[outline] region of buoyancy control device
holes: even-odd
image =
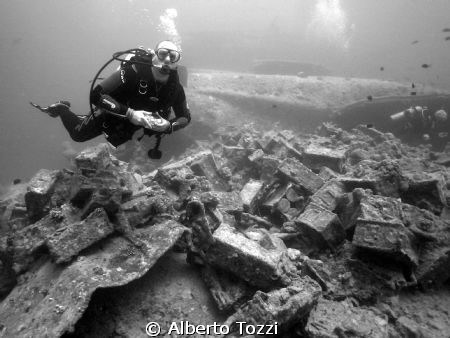
[[[101,67],[95,75],[91,83],[89,94],[89,98],[90,112],[95,119],[95,111],[96,109],[92,101],[93,94],[96,83],[100,78],[101,73],[114,61],[120,61],[120,68],[127,64],[134,64],[138,66],[143,65],[147,66],[152,64],[152,59],[154,55],[154,51],[150,49],[147,50],[142,47],[130,49],[123,51],[119,51],[113,54],[111,58]],[[162,153],[159,149],[161,142],[161,138],[166,134],[162,133],[155,133],[153,130],[152,133],[147,133],[144,129],[144,134],[138,139],[139,141],[146,135],[151,136],[155,136],[156,140],[154,148],[150,149],[147,154],[150,159],[159,159],[162,157]],[[107,112],[122,118],[126,118],[125,116],[111,112]]]

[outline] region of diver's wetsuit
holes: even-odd
[[[414,109],[412,113],[407,114],[407,118],[405,126],[405,130],[410,130],[417,133],[426,133],[431,131],[435,126],[436,122],[432,113],[427,109],[422,110],[418,110]]]
[[[174,131],[185,127],[190,121],[190,112],[187,104],[184,90],[179,81],[177,72],[172,70],[167,81],[164,85],[156,82],[151,71],[151,65],[145,65],[128,63],[103,81],[94,89],[91,98],[92,103],[98,108],[94,115],[79,116],[68,110],[60,113],[61,120],[73,140],[77,142],[84,142],[105,133],[106,138],[112,145],[117,146],[131,139],[134,132],[142,127],[134,125],[125,117],[127,109],[142,110],[153,112],[158,112],[161,117],[172,123],[183,117],[187,122],[172,126],[170,131]],[[119,105],[113,109],[104,101],[113,101]],[[172,108],[176,116],[169,120]],[[108,114],[108,110],[120,115]],[[152,135],[151,131],[146,130],[147,135]]]

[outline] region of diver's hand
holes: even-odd
[[[126,115],[130,122],[135,125],[137,126],[141,126],[145,128],[150,128],[151,126],[150,122],[147,117],[149,113],[143,110],[134,110],[130,108],[127,109]]]
[[[144,128],[159,132],[163,132],[170,127],[170,122],[160,117],[157,113],[153,114],[149,112],[142,110],[135,110],[128,108],[126,115],[132,124],[144,127]]]
[[[161,132],[166,132],[171,130],[171,125],[169,121],[161,117],[158,113],[155,113],[151,115],[152,120],[151,121],[152,125],[151,129],[154,131]]]

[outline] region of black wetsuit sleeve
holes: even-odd
[[[175,131],[177,130],[183,128],[189,124],[191,120],[190,110],[188,106],[185,94],[183,87],[180,84],[177,91],[176,91],[174,103],[172,107],[175,114],[175,118],[171,119],[170,121],[173,126],[171,131]],[[177,122],[176,125],[172,123]]]
[[[118,114],[125,115],[128,109],[126,105],[120,103],[113,97],[117,96],[126,91],[127,84],[126,75],[125,77],[126,71],[122,69],[117,71],[112,74],[98,85],[94,89],[92,93],[90,98],[92,103],[96,106],[100,108],[105,109],[114,113]]]

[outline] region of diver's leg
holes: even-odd
[[[97,119],[101,119],[101,117],[94,118],[92,115],[80,116],[75,114],[69,110],[65,110],[67,111],[60,112],[59,115],[64,126],[73,140],[77,142],[83,142],[94,138],[102,134],[101,122],[97,121]]]
[[[60,117],[64,126],[73,140],[77,142],[83,142],[94,138],[102,134],[103,128],[101,127],[103,123],[103,114],[95,118],[92,115],[84,116],[77,115],[70,110],[70,102],[66,101],[60,101],[47,107],[43,107],[32,102],[29,102],[32,106],[54,118]]]

